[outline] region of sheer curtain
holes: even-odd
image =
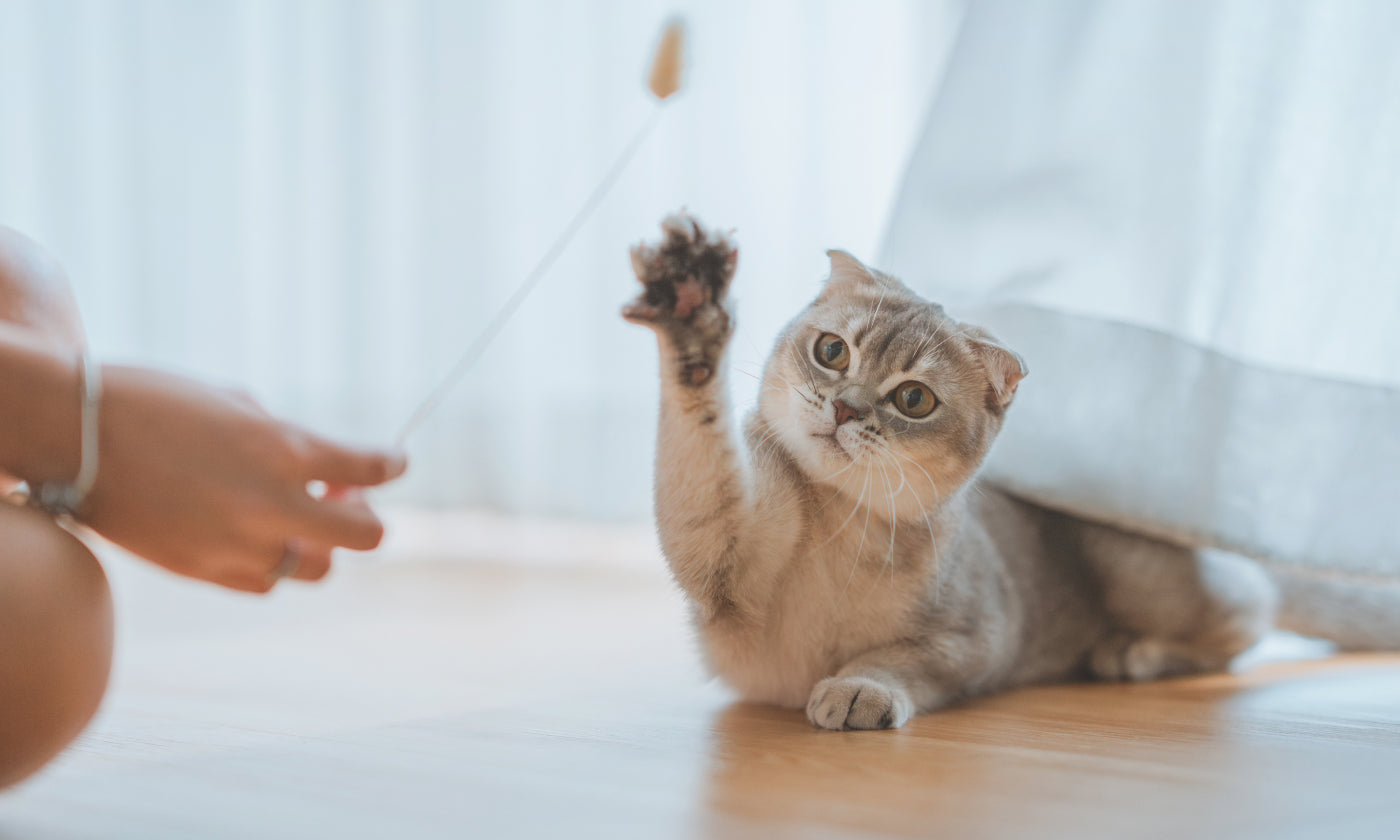
[[[633,291],[625,248],[682,204],[718,225],[737,227],[744,251],[738,365],[755,372],[777,327],[814,288],[833,244],[869,254],[877,241],[960,4],[893,0],[886,2],[459,2],[455,0],[112,0],[0,0],[0,222],[25,230],[55,250],[71,271],[96,349],[106,358],[162,364],[246,386],[277,412],[354,438],[387,441],[547,246],[652,107],[641,82],[660,23],[674,11],[690,19],[693,53],[689,88],[669,110],[617,189],[463,386],[413,442],[414,471],[393,493],[404,503],[612,517],[647,515],[655,410],[654,349],[646,333],[621,323],[616,310]]]
[[[991,328],[1027,357],[1031,369],[988,470],[995,479],[1030,497],[1103,519],[1295,564],[1368,574],[1400,573],[1400,117],[1400,5],[1388,2],[1019,0],[1004,2],[972,2],[898,201],[883,253],[886,266]]]

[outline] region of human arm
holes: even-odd
[[[297,577],[313,579],[328,571],[332,547],[371,548],[379,542],[383,526],[354,488],[374,486],[397,477],[406,466],[401,453],[341,446],[271,417],[246,396],[167,373],[140,368],[105,365],[99,424],[100,467],[81,519],[104,537],[176,572],[244,590],[266,591],[288,542],[294,543],[301,558]],[[81,407],[78,371],[82,337],[75,313],[62,312],[67,287],[56,267],[33,243],[0,227],[0,470],[35,484],[73,480],[79,468]],[[322,481],[335,490],[320,500],[306,491],[310,481]]]

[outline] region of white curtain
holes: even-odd
[[[689,87],[672,106],[618,188],[462,387],[412,443],[414,469],[392,497],[403,502],[561,514],[642,518],[648,511],[656,395],[654,348],[645,332],[622,324],[616,311],[633,290],[625,248],[685,204],[716,225],[737,227],[744,254],[738,366],[755,373],[779,324],[816,288],[829,246],[873,251],[960,5],[952,2],[664,2],[463,2],[452,0],[0,0],[0,220],[45,242],[70,268],[97,351],[106,358],[165,365],[246,386],[277,412],[357,439],[387,441],[548,245],[652,107],[641,83],[660,23],[677,10],[690,21],[693,53]]]
[[[1030,370],[989,468],[991,477],[1028,496],[1090,516],[1294,564],[1369,574],[1400,573],[1400,48],[1400,5],[1386,0],[1146,0],[1128,3],[1093,0],[973,0],[897,203],[884,251],[885,266],[988,326],[1027,357]]]

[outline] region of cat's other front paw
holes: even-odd
[[[908,721],[913,711],[912,701],[905,690],[869,678],[868,677],[833,677],[822,680],[813,689],[807,707],[807,716],[813,724],[829,730],[865,730],[898,728]]]
[[[682,384],[698,386],[712,379],[733,329],[733,320],[726,306],[728,290],[737,266],[737,249],[727,234],[706,229],[696,218],[683,212],[666,217],[662,223],[663,238],[655,245],[639,244],[631,250],[632,266],[644,291],[621,311],[625,319],[653,329],[674,347]]]

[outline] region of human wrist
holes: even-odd
[[[23,329],[0,324],[0,467],[33,486],[51,482],[71,482],[77,477],[81,458],[81,355],[73,350],[56,347]]]

